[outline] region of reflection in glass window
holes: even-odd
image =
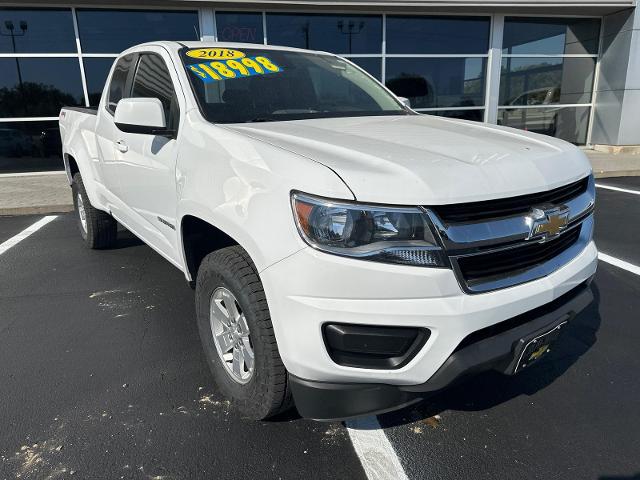
[[[106,81],[110,70],[114,60],[114,58],[84,58],[83,61],[90,105],[90,106],[95,107],[99,104]]]
[[[198,15],[197,11],[118,10],[78,9],[77,14],[79,32],[83,53],[118,53],[134,45],[155,40],[200,40]]]
[[[140,58],[132,85],[131,98],[157,98],[162,102],[166,124],[166,128],[177,130],[179,121],[179,107],[171,77],[163,58],[156,54],[142,54]]]
[[[503,53],[508,54],[597,54],[599,40],[600,20],[595,18],[543,18],[507,17],[505,21],[503,43]]]
[[[75,41],[71,9],[14,9],[0,8],[0,52],[5,53],[75,53],[77,49]]]
[[[326,51],[340,54],[381,53],[382,31],[382,16],[329,15],[279,14],[267,14],[267,35],[268,43],[272,45],[281,45],[316,50]]]
[[[508,57],[502,59],[502,69],[500,83],[500,105],[541,105],[561,103],[567,104],[582,103],[589,103],[591,100],[596,58],[518,58]]]
[[[485,58],[386,58],[386,86],[397,95],[409,98],[413,108],[455,107],[464,106],[484,106],[485,78]]]
[[[107,110],[114,114],[119,101],[124,98],[129,98],[130,88],[131,83],[129,80],[134,69],[134,62],[138,56],[134,54],[129,54],[119,58],[114,68],[114,71],[111,77],[108,89],[108,97],[106,100],[106,106]]]
[[[498,109],[498,124],[523,129],[529,131],[553,136],[577,144],[586,144],[586,139],[590,107],[542,107],[540,108],[514,108]]]
[[[216,28],[218,41],[225,42],[231,42],[254,43],[262,44],[264,42],[262,13],[244,13],[216,12],[215,16],[216,20]]]
[[[450,118],[468,120],[482,122],[484,118],[484,109],[473,109],[471,110],[441,110],[435,111],[421,112],[419,113],[430,114]]]
[[[62,106],[74,106],[85,105],[78,58],[0,58],[0,117],[57,116]]]
[[[430,17],[410,16],[387,16],[386,51],[390,54],[484,54],[488,53],[490,22],[490,17],[456,17],[434,16]]]
[[[349,60],[365,70],[374,77],[381,82],[381,58],[365,57],[357,57],[355,58],[349,58]]]
[[[46,122],[0,122],[0,173],[9,173],[37,171],[63,170],[62,149],[60,135],[57,121],[50,121]]]

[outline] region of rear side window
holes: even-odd
[[[149,54],[141,54],[135,74],[131,95],[132,98],[140,97],[145,98],[158,98],[162,103],[168,129],[177,130],[179,122],[179,109],[176,95],[172,80],[164,60],[157,54],[147,53]]]
[[[115,114],[115,110],[118,102],[123,98],[128,97],[126,90],[128,77],[132,69],[135,56],[133,55],[127,55],[119,58],[115,66],[108,92],[108,96],[106,108],[111,114]]]

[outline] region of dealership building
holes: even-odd
[[[61,105],[96,106],[114,57],[131,45],[154,40],[203,40],[292,46],[332,52],[349,58],[400,95],[408,96],[414,109],[422,113],[511,126],[562,138],[578,145],[640,146],[640,15],[633,0],[531,1],[515,0],[371,1],[363,0],[231,1],[221,2],[184,0],[127,2],[114,0],[63,3],[0,0],[0,173],[62,170],[57,118]]]

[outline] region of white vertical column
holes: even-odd
[[[487,63],[486,105],[485,116],[485,122],[490,123],[497,123],[498,112],[497,110],[499,99],[499,89],[502,58],[502,49],[504,26],[504,15],[493,15],[491,33],[490,46]]]
[[[593,124],[595,113],[595,109],[597,101],[598,90],[600,71],[600,64],[602,57],[602,50],[604,39],[604,19],[601,19],[599,40],[596,61],[593,86],[592,91],[591,106],[589,114],[588,125],[586,140],[586,145],[591,148],[593,144],[592,142]]]
[[[200,8],[200,15],[201,41],[215,41],[217,40],[215,19],[214,14],[214,10],[211,8]]]
[[[76,13],[76,9],[72,7],[72,17],[77,50],[80,71],[85,103],[86,108],[90,106],[88,94],[88,90],[83,60],[82,53],[81,42],[80,42],[78,25]]]
[[[267,29],[266,13],[264,10],[262,13],[263,37],[263,44],[266,45],[268,44]]]
[[[381,55],[382,53],[381,62],[382,62],[381,67],[381,83],[385,85],[386,79],[386,29],[387,31],[386,24],[387,16],[385,12],[382,17],[382,36]]]

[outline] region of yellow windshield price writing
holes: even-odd
[[[193,58],[204,59],[236,59],[240,58],[245,57],[245,53],[240,51],[231,49],[215,48],[205,48],[199,49],[189,50],[186,55]]]
[[[258,56],[254,57],[244,57],[236,59],[222,60],[196,64],[189,66],[190,71],[201,79],[203,82],[208,83],[221,80],[246,77],[280,72],[282,69],[268,58],[263,56]]]

